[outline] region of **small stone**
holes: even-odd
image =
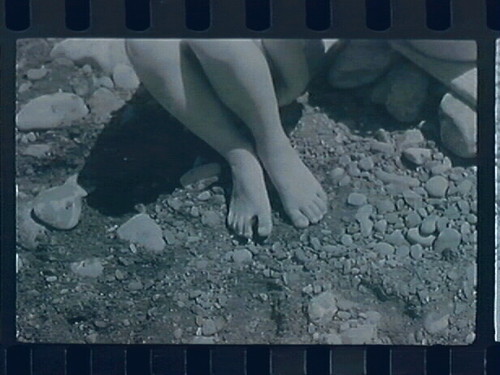
[[[378,213],[383,214],[389,212],[393,212],[395,209],[394,201],[386,199],[382,199],[376,201],[375,205],[377,209]]]
[[[383,220],[379,220],[374,224],[374,228],[377,232],[384,233],[386,232],[387,226],[388,225],[386,220],[382,219]]]
[[[204,191],[199,194],[198,193],[197,199],[201,201],[206,201],[210,199],[211,197],[211,193],[208,191]]]
[[[399,246],[396,250],[396,256],[400,258],[407,258],[410,254],[410,247],[405,245],[401,246]]]
[[[211,336],[217,333],[217,327],[213,319],[206,319],[203,323],[202,327],[202,331],[203,335],[207,336]]]
[[[146,214],[137,214],[119,227],[117,231],[117,234],[120,239],[142,246],[148,250],[156,252],[162,251],[166,245],[163,239],[163,234],[159,225],[151,218]]]
[[[16,117],[16,125],[20,131],[51,129],[70,125],[76,121],[80,120],[88,114],[88,109],[82,99],[74,94],[60,92],[41,96],[31,100],[24,106],[20,110]]]
[[[113,73],[112,73],[114,84],[119,88],[125,90],[132,91],[137,89],[140,83],[140,82],[134,70],[130,65],[122,63],[118,63],[113,69]]]
[[[405,220],[407,228],[411,228],[416,227],[420,224],[422,220],[418,213],[414,211],[412,211],[406,216]]]
[[[367,199],[365,195],[360,193],[352,193],[348,196],[347,203],[354,206],[361,206],[367,203]]]
[[[128,289],[132,291],[137,291],[143,289],[143,285],[141,281],[137,280],[132,280],[128,285]]]
[[[318,324],[323,324],[327,323],[332,320],[333,317],[337,311],[336,298],[333,293],[329,291],[325,291],[311,299],[308,305],[308,314],[309,318],[313,323]]]
[[[28,81],[21,84],[18,89],[18,93],[21,94],[29,90],[33,85],[32,83]]]
[[[341,243],[346,246],[352,245],[353,244],[353,240],[351,235],[345,234],[341,236]]]
[[[220,216],[217,212],[210,210],[203,212],[201,220],[202,224],[212,228],[219,226],[221,224],[221,220]]]
[[[163,231],[163,237],[168,245],[175,245],[177,242],[175,235],[171,230],[166,229],[166,230]]]
[[[434,244],[434,250],[438,252],[445,250],[456,250],[460,244],[461,240],[461,235],[457,230],[450,228],[446,228],[440,232]]]
[[[374,163],[372,158],[370,157],[364,157],[366,158],[362,158],[358,163],[359,168],[360,168],[363,170],[367,171],[371,170],[374,166]]]
[[[30,80],[39,80],[45,77],[48,74],[48,70],[44,67],[42,67],[38,69],[29,69],[27,72],[27,78]]]
[[[428,180],[424,186],[424,187],[431,197],[440,198],[444,197],[448,188],[448,181],[445,177],[441,176],[434,176]]]
[[[115,278],[118,280],[124,280],[126,276],[125,275],[122,271],[118,270],[116,270],[115,273]]]
[[[71,271],[79,276],[92,278],[96,278],[102,275],[104,268],[100,259],[96,258],[89,258],[91,259],[86,259],[79,262],[74,262],[70,264]]]
[[[393,245],[394,246],[398,246],[405,245],[408,243],[407,242],[401,231],[399,229],[394,231],[394,232],[390,234],[385,236],[385,241]]]
[[[113,92],[106,88],[100,87],[95,91],[89,99],[88,102],[92,114],[97,121],[102,122],[109,120],[111,117],[112,113],[121,108],[125,103],[123,100],[116,96]]]
[[[403,176],[392,173],[390,173],[380,170],[376,170],[375,175],[378,179],[386,184],[391,184],[398,185],[406,187],[417,187],[420,185],[420,181],[418,179],[408,176],[403,175]]]
[[[423,249],[422,245],[418,244],[415,244],[410,247],[410,254],[413,259],[418,260],[422,258],[423,254]]]
[[[432,234],[436,231],[436,228],[437,216],[433,215],[426,217],[423,221],[420,226],[420,233],[425,236]]]
[[[409,147],[418,145],[422,143],[425,139],[420,129],[409,129],[404,133],[400,143],[400,145],[403,149]]]
[[[57,281],[57,276],[47,276],[46,279],[47,282],[53,282]]]
[[[403,155],[405,159],[412,163],[416,165],[422,165],[431,158],[431,150],[422,148],[408,148],[404,150],[403,151]]]
[[[182,338],[183,332],[184,331],[180,328],[176,328],[173,332],[174,338],[178,340]]]
[[[424,319],[424,329],[431,334],[436,334],[448,328],[449,322],[449,314],[443,314],[438,311],[428,313]]]
[[[47,144],[31,144],[24,150],[22,152],[23,155],[38,158],[42,158],[46,156],[51,150],[51,146]]]
[[[431,246],[434,241],[435,237],[436,236],[422,236],[419,232],[418,228],[412,228],[408,230],[407,234],[407,238],[410,243],[415,244],[419,244],[425,246]]]
[[[373,324],[366,324],[365,325],[361,325],[357,327],[349,328],[341,334],[342,340],[342,344],[347,345],[356,345],[369,344],[373,342],[377,335],[376,328]]]
[[[167,201],[168,205],[175,211],[179,211],[182,207],[183,205],[181,201],[177,198],[173,197],[171,197],[167,199]]]
[[[69,230],[74,228],[78,223],[80,218],[82,206],[82,198],[88,194],[77,183],[77,176],[75,175],[68,178],[63,185],[51,188],[40,192],[35,199],[33,205],[33,213],[41,222],[53,228],[63,230]]]
[[[248,263],[250,263],[252,260],[253,255],[252,254],[248,249],[237,249],[239,250],[235,250],[232,254],[232,258],[234,262],[240,265]]]
[[[375,244],[374,249],[376,252],[380,254],[385,256],[394,254],[395,248],[391,244],[383,242]]]
[[[477,118],[476,111],[463,102],[452,94],[448,93],[443,98],[440,105],[440,127],[441,139],[444,145],[452,152],[456,155],[465,158],[470,158],[475,157],[477,149],[476,141],[477,133]]]
[[[342,178],[345,174],[345,170],[343,168],[337,167],[330,172],[330,176],[332,180],[334,183],[338,183]]]

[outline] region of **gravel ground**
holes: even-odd
[[[18,110],[33,99],[60,91],[76,95],[91,111],[86,114],[76,98],[74,114],[83,111],[72,125],[53,129],[17,131],[16,150],[18,197],[18,271],[17,324],[19,341],[31,342],[99,343],[342,344],[465,344],[474,341],[476,297],[476,232],[477,210],[476,165],[451,155],[440,145],[436,111],[442,89],[432,80],[433,95],[420,119],[409,124],[399,123],[366,97],[366,89],[332,89],[320,79],[289,113],[285,123],[292,127],[294,115],[299,120],[291,136],[292,142],[329,195],[330,211],[320,223],[300,231],[290,225],[272,193],[274,229],[270,239],[246,242],[229,233],[224,223],[230,186],[226,167],[215,154],[186,132],[141,89],[134,96],[135,84],[96,67],[49,55],[57,40],[20,40],[18,51]],[[81,171],[80,183],[95,190],[82,202],[80,223],[70,231],[47,228],[32,218],[30,211],[34,197]],[[178,185],[179,177],[194,167],[214,162],[221,166],[220,176],[185,187]],[[78,203],[67,214],[78,215]]]

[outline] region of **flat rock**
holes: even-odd
[[[448,181],[445,177],[441,176],[433,176],[435,177],[431,177],[425,184],[424,187],[425,189],[431,197],[437,198],[441,198],[445,196],[449,185]]]
[[[158,252],[163,250],[166,245],[163,239],[161,227],[151,218],[146,214],[137,214],[119,227],[117,231],[118,237],[123,240],[142,246],[148,250]]]
[[[366,324],[356,327],[350,328],[341,334],[342,340],[342,344],[347,345],[356,345],[369,344],[373,342],[377,337],[377,333],[376,326],[372,324]]]
[[[391,69],[386,78],[389,86],[388,93],[385,102],[386,110],[397,120],[403,122],[411,122],[419,119],[428,94],[429,79],[426,74],[409,63],[401,63]]]
[[[393,60],[394,55],[387,43],[383,41],[361,40],[354,40],[349,42],[346,46],[339,51],[333,60],[328,75],[328,81],[333,87],[340,88],[349,88],[358,87],[372,82],[385,73],[391,64]]]
[[[80,97],[74,94],[61,92],[41,96],[31,100],[24,106],[20,110],[16,117],[16,124],[19,130],[23,131],[51,129],[70,125],[74,122],[80,120],[87,115],[89,111],[84,102]]]
[[[80,65],[89,64],[100,67],[106,74],[112,74],[114,68],[117,64],[121,64],[131,65],[126,53],[123,39],[66,39],[56,44],[50,53],[51,58],[64,57]]]
[[[434,243],[434,250],[440,252],[447,249],[450,250],[456,250],[460,244],[461,240],[461,234],[456,230],[452,228],[444,228],[439,234]]]
[[[113,112],[121,108],[125,103],[123,100],[116,96],[113,92],[106,88],[100,87],[95,91],[89,99],[88,103],[91,109],[91,113],[97,121],[102,122],[110,119]]]
[[[33,212],[37,219],[44,224],[56,229],[67,230],[74,228],[78,224],[81,213],[82,202],[81,199],[87,195],[86,191],[77,184],[76,180],[77,176],[73,175],[63,185],[51,188],[40,192],[35,199],[33,205]]]
[[[27,72],[27,78],[30,80],[39,80],[43,78],[48,74],[48,70],[44,67],[40,67],[42,68],[34,69],[29,69]]]
[[[394,246],[390,244],[385,242],[381,242],[374,245],[374,251],[380,254],[385,256],[394,254],[395,250]]]
[[[51,146],[47,144],[31,144],[25,149],[21,152],[23,155],[37,158],[41,158],[47,155],[51,150]]]
[[[118,88],[129,91],[135,91],[139,86],[140,82],[133,68],[129,64],[119,63],[113,69],[113,73],[112,75],[115,86]]]
[[[240,265],[248,263],[250,263],[252,260],[253,255],[252,254],[248,249],[237,249],[239,250],[235,250],[232,254],[232,258],[235,263]]]
[[[404,150],[403,151],[403,155],[405,159],[412,163],[416,165],[422,165],[431,158],[431,150],[423,148],[417,148],[411,147]]]
[[[206,226],[214,228],[215,227],[220,226],[222,221],[220,216],[217,212],[210,210],[203,212],[201,219],[202,224],[206,225]]]
[[[443,314],[438,311],[434,312],[431,312],[426,315],[424,319],[424,327],[426,331],[432,334],[436,334],[443,331],[447,329],[449,325],[449,318],[450,318],[449,314]]]
[[[92,278],[96,278],[102,275],[104,268],[102,262],[99,258],[89,258],[91,259],[86,259],[78,262],[74,262],[70,264],[71,271],[79,276]]]
[[[354,206],[361,206],[366,204],[367,202],[367,198],[364,194],[358,193],[350,193],[347,199],[347,203]]]
[[[476,139],[477,141],[477,117],[476,110],[455,97],[453,94],[448,93],[443,98],[440,105],[440,133],[443,144],[452,152],[456,155],[465,158],[472,158],[476,156],[477,148]]]
[[[208,163],[193,168],[181,176],[180,181],[181,185],[185,188],[196,188],[196,190],[200,190],[206,188],[217,181],[221,173],[221,165],[218,163]]]
[[[327,323],[332,320],[333,316],[338,310],[336,302],[336,298],[334,294],[330,291],[326,291],[310,299],[308,306],[308,314],[309,318],[313,323],[318,324],[323,324]]]

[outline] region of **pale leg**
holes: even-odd
[[[239,234],[249,238],[254,234],[251,230],[256,219],[258,234],[262,236],[268,236],[272,230],[271,211],[262,169],[250,141],[241,134],[236,125],[237,119],[218,99],[188,46],[184,42],[176,40],[128,40],[127,45],[127,53],[140,79],[153,96],[171,113],[181,121],[185,126],[219,152],[228,162],[231,168],[233,180],[233,189],[228,216],[228,225]]]
[[[221,100],[243,120],[250,129],[255,139],[257,153],[279,194],[285,210],[295,226],[302,228],[319,221],[327,210],[327,197],[319,183],[300,159],[297,153],[292,147],[281,126],[278,109],[278,104],[268,63],[262,52],[253,41],[245,40],[231,41],[209,40],[189,40],[190,45],[200,61],[211,83]]]

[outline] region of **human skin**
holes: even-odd
[[[307,54],[306,49],[312,41],[296,40],[143,40],[133,39],[126,41],[127,53],[140,79],[156,100],[191,131],[210,145],[226,159],[231,169],[233,186],[227,221],[229,226],[238,235],[249,238],[255,235],[268,236],[272,230],[271,208],[264,179],[265,169],[280,196],[285,212],[296,227],[303,228],[320,221],[327,210],[327,197],[320,184],[304,164],[290,143],[283,129],[279,114],[279,106],[289,104],[304,92],[311,77],[312,66],[319,62],[311,60],[321,58],[323,53]],[[247,137],[241,130],[241,122],[250,129],[251,137]]]

